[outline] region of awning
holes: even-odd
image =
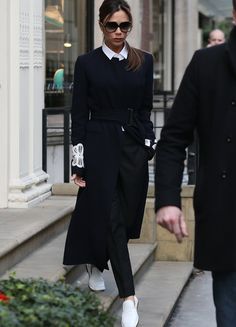
[[[232,15],[232,1],[230,0],[199,0],[198,3],[198,8],[201,13],[208,17],[224,18],[231,17]]]

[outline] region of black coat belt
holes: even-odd
[[[137,112],[136,110],[132,108],[128,108],[127,110],[121,111],[116,111],[96,112],[92,112],[90,118],[92,120],[104,120],[117,121],[123,124],[125,124],[129,126],[132,126],[134,123],[137,116]]]

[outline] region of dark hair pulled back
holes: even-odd
[[[233,7],[235,11],[236,9],[236,0],[233,0]]]
[[[129,18],[129,22],[133,23],[133,20],[130,7],[128,3],[124,0],[104,0],[99,10],[99,22],[103,24],[116,12],[120,10],[122,10],[126,13]],[[128,42],[126,40],[126,44],[128,52],[128,62],[127,69],[130,70],[134,71],[138,70],[141,66],[144,60],[144,56],[141,50],[135,48],[130,46]]]

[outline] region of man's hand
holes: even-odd
[[[156,220],[158,224],[165,228],[170,232],[174,234],[178,242],[181,243],[184,237],[187,237],[188,235],[187,229],[183,214],[181,210],[177,207],[173,206],[166,206],[161,208],[157,211]]]
[[[83,177],[81,177],[75,174],[74,173],[71,177],[71,181],[72,179],[76,185],[79,185],[77,186],[84,188],[82,187],[86,187],[86,183],[83,179]]]

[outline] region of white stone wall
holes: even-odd
[[[9,133],[8,128],[9,120],[8,101],[9,103],[8,92],[9,78],[8,74],[9,60],[9,52],[8,33],[5,33],[8,29],[9,0],[0,0],[0,37],[1,41],[0,62],[0,154],[1,158],[0,163],[0,207],[2,208],[7,207],[8,199],[8,179],[9,171],[8,167],[9,163],[9,158],[8,156],[10,144],[9,141]]]
[[[64,183],[64,146],[60,144],[56,145],[49,145],[47,148],[47,171],[49,175],[49,183],[55,184],[56,183]]]
[[[175,0],[176,5],[175,26],[175,86],[175,90],[177,90],[187,65],[191,58],[194,52],[198,47],[198,0]]]
[[[46,183],[48,176],[42,169],[42,109],[44,105],[44,33],[43,29],[44,23],[43,15],[44,5],[44,0],[33,1],[29,0],[1,0],[0,7],[0,28],[1,38],[4,44],[4,50],[0,52],[0,60],[1,66],[0,71],[1,85],[0,92],[1,112],[0,129],[3,136],[0,141],[1,149],[1,157],[4,156],[4,160],[1,160],[0,180],[1,180],[0,192],[1,196],[0,207],[13,207],[24,208],[35,204],[50,195],[50,185]]]
[[[164,19],[164,79],[163,83],[164,87],[164,90],[171,90],[172,85],[172,37],[174,37],[172,34],[172,0],[166,0],[165,3],[165,7],[164,12],[165,10]]]

